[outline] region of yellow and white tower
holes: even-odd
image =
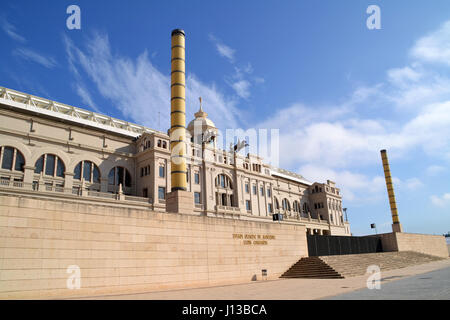
[[[171,126],[169,130],[171,157],[171,192],[167,195],[166,210],[170,212],[185,213],[192,213],[193,209],[193,194],[187,191],[186,147],[186,119],[185,70],[185,32],[180,29],[174,29],[171,34]]]
[[[392,226],[393,232],[402,232],[402,227],[399,220],[397,209],[396,202],[393,185],[386,150],[380,150],[383,165],[386,183],[387,190],[391,211],[393,223]]]
[[[186,108],[185,91],[185,34],[183,30],[177,29],[172,31],[171,39],[171,126],[169,131],[171,151],[171,191],[182,190],[187,191],[186,172],[186,116],[185,112]]]

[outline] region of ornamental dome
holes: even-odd
[[[217,135],[218,131],[213,121],[207,118],[208,114],[205,112],[203,110],[201,102],[203,101],[199,98],[200,102],[200,106],[199,111],[194,114],[195,118],[188,124],[187,129],[188,132],[191,137],[191,141],[197,144],[202,144],[202,142],[207,141],[212,142]]]
[[[188,124],[187,129],[191,135],[192,136],[194,136],[194,130],[195,126],[200,126],[198,127],[199,129],[201,125],[201,132],[203,133],[204,131],[213,129],[215,132],[217,129],[213,121],[207,118],[208,114],[204,112],[201,104],[201,97],[200,99],[200,106],[199,111],[194,114],[194,119]]]

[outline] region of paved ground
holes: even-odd
[[[81,299],[116,299],[185,300],[284,300],[317,299],[325,298],[347,293],[363,288],[367,288],[367,281],[368,275],[342,279],[284,279],[269,281],[260,281],[246,284],[203,288],[165,291],[135,294],[117,295],[94,297],[85,297]],[[383,289],[391,284],[395,284],[400,279],[430,272],[436,270],[442,270],[431,275],[432,281],[421,279],[429,276],[419,276],[417,281],[412,280],[411,284],[404,284],[403,290],[397,288],[396,294],[404,299],[414,299],[408,290],[418,291],[426,287],[429,293],[436,286],[437,290],[448,298],[449,290],[449,281],[450,259],[446,259],[421,265],[383,272],[381,276],[382,280],[381,285]],[[420,283],[424,280],[427,284],[411,289],[414,284]],[[448,281],[439,283],[443,277]]]
[[[388,283],[384,283],[383,278],[381,282],[380,289],[362,289],[332,297],[329,299],[336,300],[402,300],[406,299],[411,300],[450,300],[450,267],[402,279]]]

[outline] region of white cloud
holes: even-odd
[[[85,88],[83,84],[79,83],[77,83],[76,88],[77,94],[81,97],[82,101],[97,112],[100,112],[99,108],[97,106],[94,102],[89,91]]]
[[[221,41],[214,36],[215,35],[210,34],[209,37],[209,38],[213,43],[215,45],[216,49],[220,56],[227,58],[230,62],[233,62],[234,60],[234,54],[237,51],[226,45]]]
[[[381,166],[379,149],[388,149],[391,160],[400,157],[412,157],[420,153],[439,159],[450,158],[450,146],[448,138],[450,134],[450,79],[442,69],[436,70],[429,66],[416,61],[404,67],[387,70],[385,81],[371,86],[362,86],[357,88],[346,101],[337,105],[321,106],[310,106],[300,103],[295,103],[284,109],[277,108],[276,112],[257,126],[263,128],[280,128],[280,159],[282,167],[298,168],[300,174],[313,176],[312,180],[336,179],[348,198],[355,202],[368,197],[358,190],[365,190],[364,185],[370,184],[375,177],[356,174],[354,170],[363,170],[369,166]],[[402,181],[397,179],[395,183],[399,188],[412,191],[421,188],[423,184],[416,176]],[[433,45],[442,47],[439,52],[444,52],[450,41],[450,36],[441,41],[433,40]],[[381,186],[384,182],[384,177],[378,177],[377,182]],[[418,41],[422,44],[432,42]]]
[[[410,67],[405,67],[403,68],[396,68],[388,70],[388,80],[394,84],[400,86],[404,86],[417,81],[422,77],[421,73],[416,70],[415,70]]]
[[[341,114],[339,109],[321,110],[312,110],[302,105],[294,105],[278,112],[272,117],[257,126],[263,128],[280,128],[280,153],[281,166],[290,167],[299,163],[313,163],[332,168],[340,168],[361,167],[367,165],[380,164],[380,158],[379,149],[389,149],[390,153],[399,156],[412,152],[415,148],[421,148],[427,155],[442,157],[442,155],[450,152],[450,147],[448,140],[450,133],[450,101],[439,104],[429,105],[415,117],[403,124],[387,125],[382,120],[376,120],[360,118],[339,119]]]
[[[437,165],[431,165],[426,169],[426,173],[431,176],[440,175],[438,174],[443,173],[448,170],[445,167]]]
[[[115,107],[121,111],[124,116],[140,124],[164,131],[169,126],[170,90],[170,77],[157,69],[150,61],[147,52],[143,52],[134,60],[128,57],[112,53],[108,37],[104,35],[97,34],[87,42],[85,51],[78,49],[65,37],[67,55],[69,60],[69,66],[75,74],[80,74],[80,70],[86,73],[101,95],[112,102]],[[186,102],[187,122],[198,109],[198,96],[203,98],[205,111],[209,113],[211,118],[215,120],[217,126],[227,128],[231,126],[236,126],[236,116],[235,100],[226,98],[213,84],[209,85],[202,82],[192,74],[188,74],[186,86]],[[82,81],[80,76],[76,81]]]
[[[323,106],[308,106],[301,103],[295,103],[284,109],[278,109],[276,113],[260,123],[259,128],[280,128],[280,153],[283,166],[290,166],[300,163],[314,163],[332,168],[348,168],[355,165],[362,166],[379,162],[379,149],[388,149],[398,156],[404,156],[417,147],[428,155],[444,158],[450,155],[450,145],[447,140],[450,135],[450,78],[443,75],[442,68],[438,71],[428,68],[418,62],[413,62],[409,66],[387,70],[386,80],[371,87],[365,86],[358,87],[348,99],[339,105]],[[417,41],[421,44],[433,42],[434,47],[439,46],[439,52],[444,52],[450,42],[450,37],[444,38],[442,34],[450,30],[450,21],[437,32],[431,34],[426,41]],[[411,182],[411,186],[419,186]],[[393,108],[393,103],[399,109]]]
[[[57,63],[55,59],[51,57],[47,57],[38,53],[37,52],[27,48],[18,48],[14,50],[13,51],[13,55],[14,55],[28,61],[31,61],[39,64],[47,68],[51,68],[56,67]]]
[[[433,205],[440,207],[446,207],[444,206],[450,205],[450,193],[446,193],[441,196],[432,195],[430,198]]]
[[[14,40],[19,42],[24,43],[26,42],[26,39],[22,36],[17,33],[16,30],[15,26],[11,24],[4,18],[0,18],[0,20],[1,26],[3,30],[8,36]]]
[[[218,51],[220,55],[229,59],[232,60],[234,59],[234,56],[235,50],[226,45],[222,44],[216,44],[217,50]]]
[[[411,51],[411,55],[415,58],[423,61],[430,62],[440,63],[450,65],[450,21],[443,23],[438,30],[432,32],[426,36],[419,39],[415,44]]]
[[[404,184],[405,184],[405,187],[410,190],[415,190],[423,186],[423,183],[417,178],[409,178],[411,179],[407,179]]]
[[[380,176],[375,176],[371,178],[366,175],[352,172],[348,170],[334,170],[327,167],[313,164],[308,164],[299,168],[298,172],[299,172],[306,178],[311,181],[316,181],[324,183],[328,180],[331,180],[337,183],[337,187],[341,188],[341,193],[344,201],[354,202],[369,201],[380,199],[385,191],[385,186],[384,177]]]
[[[247,99],[250,95],[250,87],[251,85],[249,81],[243,80],[239,80],[239,81],[232,83],[232,87],[238,95],[239,96],[242,98]]]
[[[236,65],[234,56],[236,51],[230,47],[224,44],[221,40],[217,39],[214,35],[210,34],[209,38],[215,46],[217,51],[220,56],[227,58],[234,68],[234,75],[225,78],[225,82],[236,92],[237,96],[243,99],[248,99],[251,94],[250,89],[252,85],[252,81],[255,84],[259,84],[264,83],[264,78],[256,76],[257,77],[250,77],[254,70],[252,64],[248,62],[247,64],[239,67]]]

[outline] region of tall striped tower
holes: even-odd
[[[402,232],[402,228],[399,219],[396,205],[396,201],[394,191],[393,185],[391,177],[390,169],[388,160],[386,150],[380,150],[383,165],[386,183],[387,190],[389,198],[389,200],[393,224],[392,225],[393,232]]]
[[[171,126],[169,130],[171,155],[171,192],[167,194],[166,205],[166,211],[177,213],[192,213],[194,205],[193,193],[187,191],[187,187],[186,144],[186,113],[185,76],[185,32],[180,29],[174,29],[171,34]]]
[[[171,191],[182,190],[186,191],[187,187],[186,174],[187,174],[186,165],[186,133],[185,97],[185,34],[183,30],[179,29],[174,29],[171,35],[171,126],[170,130],[171,158]]]

